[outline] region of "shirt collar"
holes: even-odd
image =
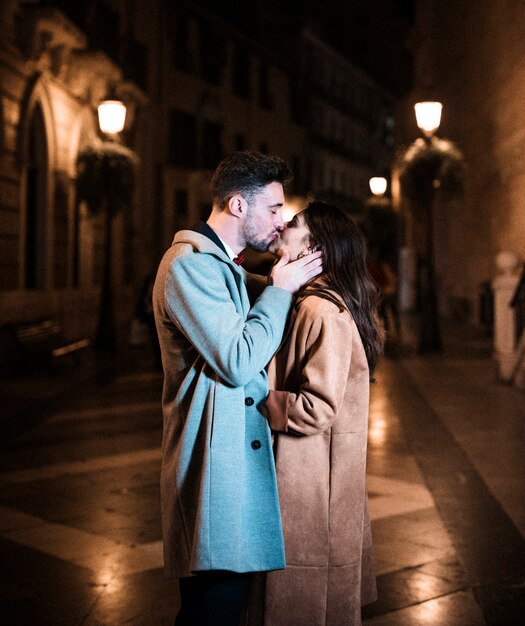
[[[227,254],[232,261],[236,256],[232,249],[231,248],[224,240],[217,235],[219,238],[226,251]]]
[[[218,236],[216,232],[203,220],[200,220],[189,229],[200,233],[206,236],[217,244],[223,249],[232,261],[236,256],[230,246]]]

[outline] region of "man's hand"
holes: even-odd
[[[281,255],[279,259],[273,266],[270,275],[270,284],[284,289],[294,294],[304,285],[322,273],[323,269],[322,262],[322,253],[318,251],[291,262],[289,260],[289,251],[285,247],[276,252]]]

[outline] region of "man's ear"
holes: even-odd
[[[242,217],[246,215],[247,209],[247,204],[243,196],[239,194],[235,194],[229,199],[228,203],[228,207],[231,214],[237,217]]]

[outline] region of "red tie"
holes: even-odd
[[[241,251],[241,253],[233,259],[233,261],[236,265],[240,265],[243,263],[244,259],[244,255]]]

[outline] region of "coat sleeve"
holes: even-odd
[[[297,332],[297,341],[306,346],[304,357],[297,360],[301,365],[299,389],[291,391],[270,390],[266,403],[267,415],[271,428],[276,431],[294,433],[302,435],[313,435],[321,433],[331,427],[342,405],[348,380],[351,358],[351,349],[352,323],[346,314],[336,312],[314,318],[310,316],[298,316],[295,323],[299,325]],[[303,347],[296,345],[294,349]]]
[[[231,276],[228,281],[225,271],[232,272],[227,264],[218,262],[208,254],[179,255],[171,262],[164,287],[164,298],[169,317],[184,334],[221,379],[231,386],[239,387],[245,385],[263,370],[279,346],[292,300],[292,294],[280,288],[266,287],[248,313],[246,319],[239,313],[240,305],[239,289],[245,289],[244,284],[236,284]]]

